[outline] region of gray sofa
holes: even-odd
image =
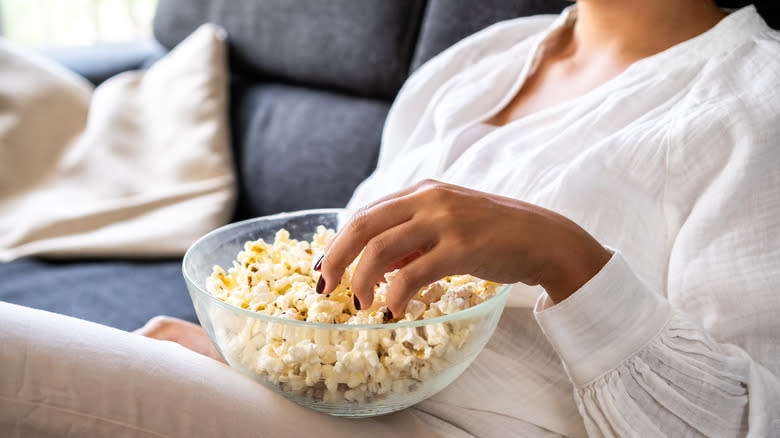
[[[154,40],[44,52],[97,84],[120,71],[148,66],[207,20],[227,28],[230,41],[231,99],[230,116],[235,160],[240,184],[240,196],[234,216],[235,220],[279,212],[311,208],[343,206],[358,183],[371,173],[376,161],[382,127],[391,102],[408,75],[427,60],[465,36],[503,19],[543,13],[557,13],[571,2],[557,0],[160,0],[154,23]],[[0,264],[0,300],[75,316],[123,329],[136,329],[152,316],[161,313],[196,320],[181,276],[180,259],[142,260],[54,260],[35,258]],[[778,28],[780,16],[774,0],[758,5],[771,24]],[[745,2],[731,1],[726,6],[736,7]]]

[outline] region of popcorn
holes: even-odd
[[[473,331],[474,321],[463,320],[409,327],[386,324],[387,329],[360,330],[359,325],[387,323],[390,315],[385,300],[387,285],[393,280],[394,272],[386,275],[386,281],[375,288],[375,297],[371,308],[358,311],[353,304],[351,279],[356,263],[347,268],[338,287],[328,296],[318,295],[314,289],[319,276],[312,267],[336,232],[319,226],[311,242],[290,239],[289,231],[278,230],[272,245],[261,240],[247,242],[228,271],[216,265],[206,282],[208,292],[221,300],[238,307],[284,319],[331,324],[345,324],[345,330],[325,330],[267,321],[234,317],[229,321],[219,321],[217,336],[224,337],[224,354],[283,390],[323,402],[347,402],[363,403],[381,400],[393,393],[405,393],[419,388],[424,380],[454,365]],[[405,312],[394,321],[415,321],[454,313],[480,303],[496,294],[497,284],[464,275],[447,277],[423,288],[410,300]]]

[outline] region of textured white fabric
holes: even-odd
[[[583,97],[523,118],[486,134],[464,150],[450,154],[454,139],[472,124],[483,121],[508,102],[520,84],[546,28],[571,22],[572,18],[537,17],[504,22],[469,38],[425,65],[408,81],[388,117],[378,171],[355,192],[354,207],[427,176],[532,201],[570,216],[616,253],[600,273],[563,304],[543,309],[545,295],[535,288],[517,286],[493,338],[474,364],[447,389],[405,413],[358,422],[326,417],[297,407],[214,362],[169,343],[154,342],[83,321],[0,303],[0,436],[49,436],[57,431],[70,436],[292,436],[314,434],[318,436],[426,436],[433,429],[448,437],[584,436],[588,432],[594,436],[727,436],[747,434],[733,429],[750,426],[751,436],[776,436],[780,367],[779,300],[780,150],[780,97],[775,85],[780,74],[779,37],[764,25],[751,7],[732,14],[707,34],[636,64],[620,76]],[[419,424],[409,413],[415,413],[428,427]]]
[[[780,179],[780,34],[767,27],[752,6],[732,13],[707,33],[631,65],[625,72],[581,97],[523,117],[485,135],[465,150],[457,138],[504,107],[516,93],[550,35],[577,20],[574,6],[558,18],[530,18],[501,23],[466,39],[425,65],[406,83],[388,117],[377,171],[358,188],[349,206],[356,207],[427,177],[529,201],[562,213],[582,226],[616,253],[600,273],[562,304],[545,308],[546,295],[537,288],[517,286],[497,332],[483,354],[457,382],[418,407],[467,430],[487,436],[512,436],[513,425],[529,422],[560,434],[603,436],[780,436],[780,429]],[[533,304],[540,295],[535,324],[529,324]]]
[[[0,40],[0,262],[31,255],[68,256],[157,256],[182,254],[196,238],[229,221],[236,192],[227,126],[227,104],[226,43],[223,29],[206,24],[147,71],[126,72],[104,82],[92,92],[91,86],[58,66]]]

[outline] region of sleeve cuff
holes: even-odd
[[[613,256],[599,272],[571,296],[557,305],[549,305],[547,293],[541,294],[537,301],[534,314],[543,332],[562,360],[573,383],[578,386],[583,386],[617,367],[640,350],[662,330],[671,314],[671,307],[664,297],[652,291],[635,275],[619,252],[615,250]]]

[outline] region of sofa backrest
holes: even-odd
[[[556,14],[573,3],[565,0],[526,0],[522,1],[492,0],[428,0],[424,18],[421,24],[420,33],[416,46],[411,69],[415,69],[434,56],[463,38],[497,22],[518,17],[542,14]]]
[[[503,19],[541,13],[557,13],[570,2],[563,0],[314,0],[160,0],[154,22],[155,38],[170,49],[205,21],[215,22],[227,29],[230,40],[232,135],[240,188],[236,219],[307,208],[343,206],[356,186],[371,173],[376,163],[382,127],[391,102],[410,72],[442,50],[467,35]]]
[[[408,75],[427,60],[464,37],[498,21],[521,16],[559,12],[572,2],[565,0],[165,0],[160,0],[154,22],[155,38],[167,48],[172,48],[204,22],[214,22],[224,27],[229,33],[231,74],[231,117],[234,152],[240,187],[236,219],[309,208],[343,206],[356,186],[371,173],[376,163],[382,127],[391,102]],[[722,0],[723,6],[736,7],[749,3],[744,0]],[[765,4],[759,9],[767,11],[776,0],[761,0]]]
[[[233,69],[257,80],[288,82],[388,100],[393,98],[405,77],[424,4],[423,0],[294,0],[196,0],[163,0],[159,4],[154,24],[156,38],[168,48],[174,46],[205,21],[212,21],[226,28],[229,34]]]

